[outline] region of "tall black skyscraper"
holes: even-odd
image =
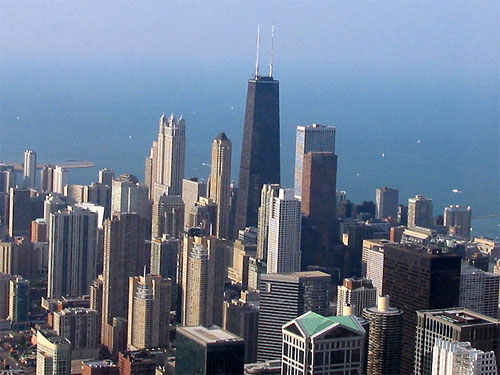
[[[248,226],[257,226],[258,218],[258,208],[260,204],[260,197],[263,184],[270,183],[280,183],[280,126],[279,103],[279,81],[272,78],[272,62],[271,62],[269,76],[260,76],[258,72],[258,59],[254,77],[248,81],[248,86],[244,129],[239,178],[239,186],[235,219],[235,232]]]

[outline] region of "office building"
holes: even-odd
[[[169,343],[170,307],[172,288],[172,284],[171,280],[156,276],[149,275],[143,276],[130,277],[129,282],[128,331],[127,346],[129,350],[135,350],[158,347],[167,347]]]
[[[256,362],[258,330],[258,307],[251,303],[247,303],[242,300],[233,300],[231,301],[224,301],[223,322],[222,328],[227,331],[232,333],[244,339],[245,341],[245,346],[244,363],[251,363]]]
[[[382,289],[384,272],[384,245],[394,245],[394,242],[383,239],[371,239],[369,240],[363,240],[362,261],[362,277],[371,280],[374,287],[381,293]]]
[[[28,188],[36,188],[36,153],[31,150],[26,150],[24,153],[23,176],[23,187]]]
[[[432,200],[425,197],[421,195],[416,195],[415,198],[410,198],[408,201],[408,228],[412,229],[416,227],[431,228],[434,226],[433,219],[433,207]]]
[[[152,275],[158,275],[164,278],[169,278],[175,282],[177,281],[177,263],[180,247],[180,240],[164,234],[161,238],[153,238],[151,241],[151,257],[150,270]]]
[[[35,243],[36,242],[48,242],[47,224],[43,218],[39,218],[31,222],[31,242]]]
[[[119,370],[117,365],[112,361],[108,359],[102,360],[92,360],[82,361],[82,366],[81,375],[119,375]]]
[[[0,242],[0,272],[1,272],[13,275],[20,275],[28,279],[33,278],[33,270],[35,261],[34,256],[34,245],[25,237],[14,237],[10,242]]]
[[[212,199],[204,197],[200,197],[199,199],[192,208],[189,217],[189,227],[197,227],[202,228],[208,233],[212,235],[216,235],[216,230],[218,206]]]
[[[67,210],[57,212],[50,215],[48,282],[47,294],[49,298],[65,296],[80,296],[88,293],[89,286],[96,276],[96,262],[97,228],[98,214],[75,206],[69,206]]]
[[[9,312],[9,304],[10,298],[9,300],[10,290],[10,281],[15,279],[17,277],[14,275],[7,274],[0,271],[0,320],[4,320],[8,318]]]
[[[113,180],[112,185],[112,190],[111,213],[121,213],[126,212],[139,214],[143,218],[147,218],[149,209],[148,196],[148,187],[144,184],[139,183],[137,179],[134,175],[126,174],[121,174],[117,180]]]
[[[142,274],[145,266],[145,241],[147,234],[143,220],[137,213],[122,213],[113,215],[111,219],[106,220],[104,227],[104,252],[102,322],[102,343],[111,351],[117,353],[117,348],[126,348],[126,320],[124,328],[119,318],[126,319],[128,313],[128,293],[129,277],[136,276]],[[125,330],[125,335],[114,332],[115,328],[119,330],[121,326]],[[115,338],[124,340],[120,342],[115,342]]]
[[[55,166],[50,164],[43,167],[40,172],[40,191],[50,193],[54,191],[53,190],[54,174]]]
[[[382,291],[382,295],[389,295],[393,306],[403,311],[403,327],[401,375],[413,374],[414,362],[415,335],[417,323],[417,311],[425,309],[445,308],[459,304],[460,267],[461,263],[460,256],[443,252],[439,249],[433,249],[409,245],[391,245],[387,244],[384,248],[384,271]]]
[[[202,181],[195,177],[187,179],[183,179],[182,184],[182,199],[185,205],[185,215],[184,222],[186,230],[190,228],[189,224],[190,216],[193,208],[200,198],[207,196],[207,185],[206,181]]]
[[[20,327],[25,323],[29,321],[30,300],[29,287],[29,280],[24,279],[20,276],[16,276],[15,278],[9,280],[9,314],[8,319],[12,321],[16,325]]]
[[[159,125],[158,140],[154,142],[150,152],[149,161],[146,157],[146,180],[150,180],[149,191],[150,191],[149,198],[155,200],[163,193],[167,195],[182,195],[182,181],[184,177],[185,151],[185,121],[182,116],[177,119],[172,113],[167,119],[164,113],[160,118]]]
[[[432,375],[460,375],[464,374],[485,375],[498,375],[495,354],[493,351],[486,352],[473,348],[469,342],[464,342],[450,341],[439,338],[437,338],[434,345],[432,359]]]
[[[344,315],[344,307],[349,306],[352,312],[352,314],[358,317],[362,317],[364,308],[374,307],[377,302],[377,289],[372,285],[372,281],[368,279],[358,278],[353,277],[343,279],[343,285],[338,285],[337,296],[337,316],[341,316]]]
[[[280,189],[278,196],[270,199],[269,206],[269,221],[268,244],[267,272],[272,273],[295,272],[300,270],[300,256],[301,222],[300,201],[294,197],[294,193],[293,189]]]
[[[363,316],[369,323],[369,332],[367,356],[367,375],[400,375],[400,370],[403,311],[389,306],[389,296],[379,296],[377,302],[377,306],[364,309]]]
[[[95,182],[86,187],[86,196],[84,201],[96,204],[96,205],[101,206],[105,208],[105,212],[104,217],[109,219],[111,212],[111,185],[100,183],[95,183]],[[112,182],[109,183],[112,184]]]
[[[257,361],[277,359],[281,358],[281,347],[282,341],[281,326],[293,319],[309,311],[315,312],[322,315],[327,315],[329,306],[329,291],[330,275],[319,271],[307,271],[282,274],[262,274],[260,281],[260,290]]]
[[[235,284],[239,284],[245,291],[248,287],[249,265],[250,258],[256,256],[256,245],[250,244],[239,240],[235,240],[232,247],[232,264],[228,268],[228,278]]]
[[[261,195],[260,206],[258,210],[258,226],[257,249],[257,258],[264,261],[267,261],[268,251],[269,229],[269,217],[272,198],[279,196],[279,192],[282,187],[278,184],[264,184],[261,191]]]
[[[460,285],[459,306],[469,309],[478,313],[486,315],[494,318],[498,318],[498,307],[500,283],[500,275],[483,271],[471,266],[467,263],[463,261],[461,269]]]
[[[210,197],[217,206],[216,237],[228,239],[230,238],[229,218],[230,212],[230,194],[231,172],[231,160],[232,146],[231,142],[224,133],[220,133],[214,140],[212,144],[212,156],[210,182]]]
[[[282,326],[283,341],[282,348],[282,375],[333,374],[363,374],[365,355],[365,343],[367,339],[365,330],[356,317],[348,316],[325,317],[313,312],[307,312]]]
[[[162,195],[153,203],[152,216],[152,238],[161,237],[165,234],[176,238],[180,238],[180,234],[184,229],[184,219],[185,211],[184,213],[185,205],[180,195]]]
[[[383,219],[390,218],[397,219],[398,214],[399,196],[399,190],[394,188],[386,187],[376,189],[376,219]]]
[[[36,335],[37,349],[36,371],[36,375],[71,375],[71,344],[68,339],[63,338],[57,335],[54,331],[48,330],[38,330]]]
[[[451,205],[453,206],[446,207],[444,211],[444,225],[447,229],[449,236],[455,237],[460,239],[469,240],[470,238],[471,222],[472,214],[472,210],[470,206],[466,208],[459,205]]]
[[[30,238],[31,220],[30,189],[10,188],[9,193],[10,200],[9,207],[9,229],[8,233],[10,237],[23,236]]]
[[[240,167],[237,205],[235,215],[235,226],[234,233],[237,234],[239,230],[249,226],[257,226],[258,216],[258,209],[260,202],[261,191],[264,184],[280,183],[280,123],[279,100],[279,82],[273,79],[272,74],[268,76],[260,76],[257,69],[253,78],[248,81],[248,85]]]
[[[258,239],[258,233],[259,231],[257,227],[247,227],[244,229],[239,231],[237,240],[238,239],[249,244],[252,244],[257,245]]]
[[[320,152],[335,153],[335,136],[336,128],[333,126],[325,126],[318,124],[314,124],[307,126],[298,126],[296,136],[295,168],[294,185],[295,193],[297,197],[302,198],[302,189],[304,165],[304,158],[307,153],[312,152]],[[336,172],[336,165],[335,167],[335,174]]]
[[[69,340],[71,344],[71,359],[87,359],[98,358],[99,354],[99,344],[98,340],[99,334],[98,330],[100,325],[99,322],[100,318],[99,313],[95,310],[79,307],[81,308],[66,308],[61,311],[57,311],[53,313],[53,330],[61,337]]]
[[[177,330],[175,375],[200,374],[243,374],[244,366],[244,357],[245,341],[241,338],[231,333],[216,327],[208,328],[200,326],[194,327],[179,327]]]
[[[494,351],[498,366],[500,342],[500,320],[491,318],[462,308],[447,308],[449,309],[422,310],[417,312],[418,319],[416,333],[416,342],[414,354],[415,358],[415,365],[414,370],[415,374],[432,375],[433,353],[433,349],[437,339],[451,340],[461,342],[469,342],[472,347],[484,351]]]
[[[157,366],[155,353],[150,351],[142,350],[136,351],[128,351],[119,353],[118,363],[119,373],[121,375],[145,375],[154,374]]]
[[[109,186],[111,189],[112,183],[114,179],[115,174],[114,170],[108,168],[104,168],[98,171],[98,182],[103,185]]]
[[[60,166],[55,166],[53,173],[53,178],[52,191],[55,193],[63,194],[64,192],[64,187],[69,184],[69,169],[64,168]]]
[[[16,187],[17,174],[16,173],[15,166],[2,164],[0,162],[0,192],[9,192],[10,188]]]

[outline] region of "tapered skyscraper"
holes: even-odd
[[[248,81],[247,99],[239,178],[239,185],[235,223],[235,233],[248,226],[256,226],[258,219],[258,211],[262,186],[267,183],[280,183],[280,125],[279,102],[279,82],[272,77],[272,62],[270,66],[269,76],[259,76],[258,58],[254,77]]]

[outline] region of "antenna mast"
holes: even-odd
[[[260,25],[258,25],[257,42],[256,62],[255,69],[255,76],[258,77],[259,73],[259,58],[260,40]]]
[[[269,77],[272,78],[273,74],[273,66],[274,48],[274,24],[272,25],[271,36],[271,52],[270,56],[269,73]]]

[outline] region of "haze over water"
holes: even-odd
[[[261,72],[267,72],[270,26],[274,18],[276,26],[274,77],[281,82],[281,155],[283,184],[292,188],[296,126],[315,122],[337,127],[336,152],[339,158],[338,190],[346,190],[350,201],[374,200],[376,187],[389,186],[400,189],[400,203],[406,204],[409,197],[419,193],[433,199],[435,216],[450,204],[472,205],[474,216],[500,213],[499,20],[499,6],[496,2],[392,4],[383,3],[290,5],[279,2],[275,4],[185,3],[169,4],[149,3],[144,7],[115,3],[97,5],[60,3],[56,6],[39,3],[6,3],[0,6],[7,22],[2,23],[0,134],[0,161],[21,161],[25,148],[36,150],[39,162],[58,162],[68,159],[87,159],[96,162],[96,168],[70,171],[70,183],[89,183],[96,180],[99,168],[108,167],[144,178],[144,159],[158,131],[158,119],[163,112],[185,115],[187,130],[186,176],[208,177],[211,141],[222,130],[233,142],[233,177],[237,182],[247,82],[254,70],[256,24],[262,24]],[[473,235],[500,236],[500,218],[473,220]]]

